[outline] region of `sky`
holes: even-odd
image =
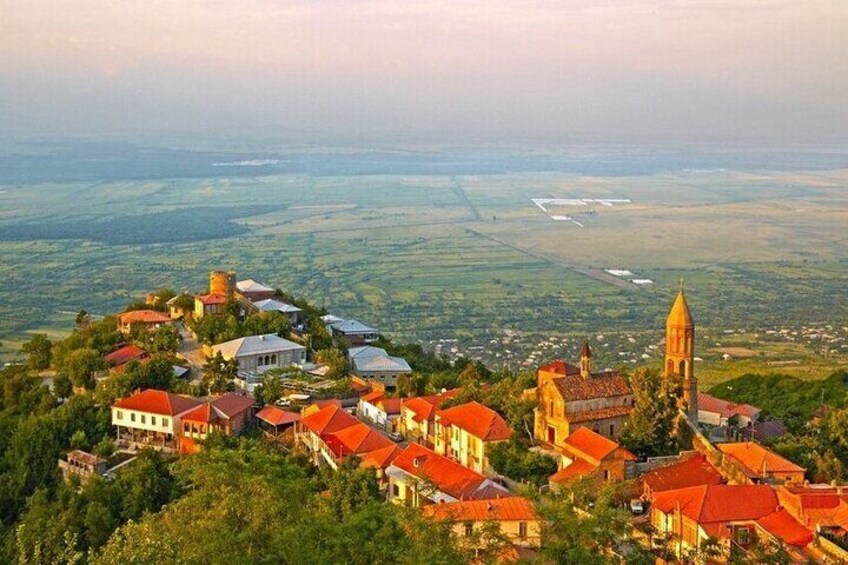
[[[696,143],[828,144],[848,142],[848,1],[844,0],[233,0],[0,0],[0,135],[72,137],[181,135],[294,139],[409,142]]]

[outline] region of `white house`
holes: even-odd
[[[280,337],[275,334],[265,334],[240,338],[219,344],[212,347],[212,354],[216,356],[219,351],[226,360],[236,359],[238,363],[240,372],[263,372],[273,368],[288,367],[294,365],[304,366],[306,359],[306,347]]]
[[[381,429],[391,432],[396,431],[397,421],[400,418],[401,406],[404,400],[400,398],[386,398],[382,392],[376,391],[368,394],[360,398],[357,407],[357,415],[362,419]]]
[[[181,416],[201,406],[202,402],[196,399],[154,389],[147,389],[115,402],[111,409],[112,423],[117,429],[118,442],[136,446],[147,446],[168,450],[176,450],[181,428]]]
[[[758,417],[761,411],[759,408],[746,404],[738,404],[715,397],[705,393],[698,392],[698,422],[702,424],[706,424],[714,426],[728,426],[731,420],[735,419],[737,427],[745,427],[750,426],[757,422]]]
[[[379,330],[366,325],[359,321],[354,319],[343,319],[330,315],[322,317],[323,321],[334,334],[343,336],[350,343],[369,343],[379,337]]]

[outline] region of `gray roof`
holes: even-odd
[[[265,312],[278,311],[284,313],[297,313],[302,311],[300,308],[284,302],[274,299],[267,299],[258,301],[254,302],[254,304],[258,309]]]
[[[353,363],[355,372],[368,372],[383,371],[390,372],[413,372],[408,363],[402,358],[389,356],[385,350],[378,347],[369,346],[351,348],[348,353]]]
[[[247,279],[237,282],[236,285],[237,289],[241,292],[272,292],[276,290],[252,279]]]
[[[355,319],[350,319],[334,323],[331,324],[333,329],[345,334],[356,334],[379,333],[377,329],[370,327]]]
[[[265,334],[263,335],[251,336],[240,338],[216,345],[212,347],[213,356],[220,351],[223,356],[228,359],[252,355],[298,350],[305,350],[304,346],[298,344],[280,337],[275,334]]]

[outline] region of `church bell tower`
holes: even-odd
[[[694,322],[685,297],[682,280],[680,288],[667,320],[666,331],[666,348],[664,370],[664,375],[667,380],[673,375],[679,375],[683,380],[683,401],[686,406],[687,415],[691,422],[697,424],[698,419],[697,398],[697,380],[694,375]]]

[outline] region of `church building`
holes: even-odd
[[[579,367],[558,360],[539,369],[537,376],[537,391],[539,403],[535,411],[534,434],[537,440],[555,447],[563,447],[566,438],[578,428],[584,426],[601,435],[613,439],[619,436],[629,415],[633,408],[634,400],[630,387],[620,374],[613,372],[592,373],[592,354],[588,344],[584,342]]]
[[[582,426],[611,439],[618,439],[633,408],[635,400],[628,383],[619,373],[610,371],[597,373],[592,372],[592,353],[587,341],[582,348],[579,367],[559,360],[538,368],[536,393],[539,402],[534,415],[534,436],[541,443],[558,448],[563,447],[566,438]],[[697,423],[697,381],[694,375],[694,322],[681,287],[667,320],[666,345],[663,373],[665,379],[680,376],[683,380],[683,393],[681,399],[681,407],[693,423]]]

